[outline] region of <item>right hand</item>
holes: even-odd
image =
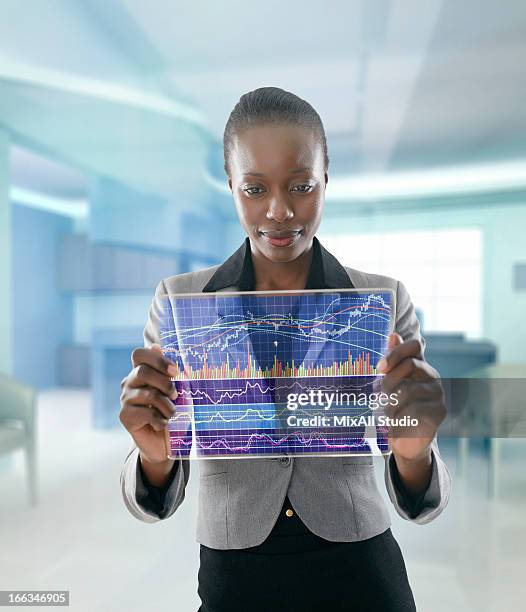
[[[119,416],[121,422],[135,441],[140,451],[141,459],[153,464],[166,464],[171,461],[167,458],[167,452],[165,438],[165,430],[169,418],[175,413],[175,407],[169,399],[175,400],[178,394],[171,380],[173,364],[163,356],[160,345],[155,344],[150,348],[136,348],[132,353],[133,370],[121,381],[121,410]]]

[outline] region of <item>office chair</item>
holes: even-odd
[[[28,386],[24,385],[5,375],[0,374],[0,455],[13,452],[19,449],[24,449],[27,469],[28,488],[30,504],[34,507],[37,503],[37,468],[36,445],[36,393],[34,389]]]

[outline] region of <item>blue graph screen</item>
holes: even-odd
[[[179,396],[174,402],[176,410],[167,427],[168,454],[172,457],[247,457],[275,455],[371,454],[370,430],[371,416],[379,407],[375,383],[377,362],[386,352],[387,338],[393,327],[394,293],[389,289],[297,291],[178,294],[163,296],[160,334],[163,353],[174,364],[176,373],[173,377]],[[386,431],[375,426],[375,443],[381,452],[388,450]]]

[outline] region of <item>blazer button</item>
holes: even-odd
[[[292,509],[288,508],[290,509],[287,509],[285,513],[288,518],[292,517],[294,513]]]
[[[290,461],[290,457],[286,456],[288,457],[283,457],[279,458],[279,461],[282,466],[285,467],[289,465],[291,460]]]

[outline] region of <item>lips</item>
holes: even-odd
[[[260,231],[260,233],[265,240],[271,245],[275,247],[286,247],[290,246],[298,239],[302,232],[301,228],[296,230],[278,230]]]

